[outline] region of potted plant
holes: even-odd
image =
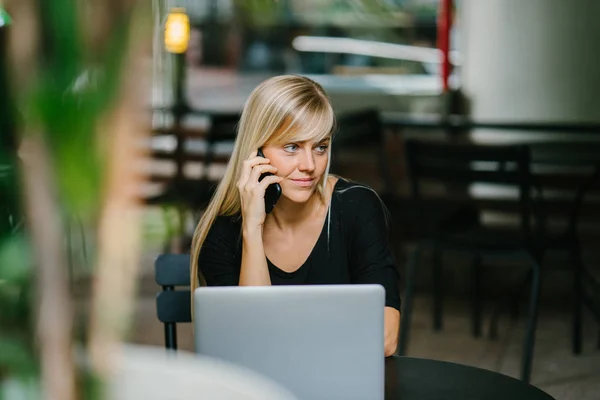
[[[12,15],[12,25],[0,25],[0,130],[0,357],[0,399],[161,399],[167,396],[215,396],[236,399],[294,399],[286,390],[253,372],[219,361],[183,353],[175,357],[161,348],[132,347],[124,344],[136,293],[137,267],[140,263],[141,207],[137,189],[145,178],[138,170],[145,156],[143,145],[149,125],[143,117],[149,90],[144,90],[144,56],[151,53],[152,23],[146,1],[11,0],[0,4],[0,18],[9,22],[4,6]],[[92,282],[88,308],[80,320],[76,316],[70,282],[73,275],[87,275]],[[91,249],[83,260],[73,256],[79,250],[68,237],[74,220],[90,237]]]
[[[133,189],[144,178],[136,171],[142,155],[139,144],[146,133],[143,121],[138,117],[143,106],[139,64],[148,47],[150,20],[145,3],[132,0],[83,2],[72,0],[51,1],[5,0],[0,16],[12,15],[12,24],[3,24],[0,49],[2,66],[0,77],[2,111],[0,124],[3,139],[0,151],[0,176],[2,201],[0,243],[0,379],[0,393],[14,393],[19,387],[31,396],[65,400],[102,397],[97,383],[110,381],[117,351],[125,334],[134,299],[139,237],[139,201]],[[88,319],[76,321],[68,278],[79,269],[89,271],[93,282]],[[95,239],[88,265],[73,263],[66,236],[67,226],[76,218]],[[86,363],[77,362],[75,348],[80,348]]]

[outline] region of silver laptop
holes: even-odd
[[[301,400],[336,399],[360,399],[379,400],[384,398],[384,326],[383,317],[386,293],[381,285],[300,285],[294,286],[233,287],[200,287],[195,292],[195,346],[198,353],[219,358],[248,367],[280,383]]]

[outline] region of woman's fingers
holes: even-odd
[[[269,185],[276,183],[280,183],[284,178],[275,175],[271,175],[266,177],[257,185],[257,186],[255,190],[260,190],[263,194],[262,198],[263,196],[264,198],[264,193]]]
[[[277,168],[268,164],[260,164],[253,167],[250,176],[249,180],[247,181],[247,185],[253,186],[257,184],[260,176],[264,173],[271,173],[275,174],[277,172]]]
[[[238,184],[242,206],[242,216],[244,220],[244,224],[250,224],[253,228],[257,225],[262,225],[266,217],[264,200],[266,188],[271,184],[281,182],[283,178],[274,175],[278,169],[271,165],[269,160],[263,157],[256,156],[257,152],[253,152],[250,158],[243,162],[242,172]],[[269,174],[259,183],[260,176],[265,173]]]
[[[248,159],[243,162],[241,174],[237,184],[238,189],[245,187],[248,182],[251,173],[254,166],[261,164],[267,164],[271,161],[265,158],[253,156],[253,157]],[[256,155],[256,152],[252,153]]]

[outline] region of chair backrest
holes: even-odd
[[[226,163],[229,159],[230,155],[228,151],[222,152],[217,151],[220,144],[232,145],[236,136],[236,126],[239,119],[239,114],[235,113],[211,114],[204,116],[204,121],[198,126],[184,126],[178,125],[154,128],[154,139],[156,148],[152,152],[153,159],[170,162],[175,165],[179,178],[183,178],[185,168],[192,163],[201,163],[203,167],[202,179],[206,178],[209,165],[215,162],[221,162]],[[158,182],[166,180],[165,176],[153,175],[152,180]]]
[[[342,153],[353,151],[355,149],[361,150],[361,154],[356,154],[352,156],[352,163],[354,164],[368,158],[368,154],[363,151],[374,151],[378,165],[379,175],[383,182],[384,192],[392,187],[389,174],[390,170],[385,147],[385,140],[382,120],[379,111],[375,109],[370,108],[361,110],[342,113],[337,117],[337,130],[333,136],[331,170],[332,173],[341,173],[342,168],[341,158]]]
[[[524,234],[529,235],[531,231],[531,223],[530,219],[532,210],[531,197],[530,148],[525,145],[482,145],[467,143],[453,143],[426,141],[411,139],[406,141],[406,155],[409,172],[412,196],[418,206],[426,196],[423,186],[423,182],[434,182],[443,185],[448,193],[453,187],[466,191],[474,184],[489,184],[500,187],[516,189],[518,194],[518,211],[521,227]]]
[[[590,228],[599,226],[600,208],[600,140],[588,141],[530,143],[532,154],[532,176],[542,194],[543,202],[541,206],[543,207],[544,225],[552,225],[546,228],[551,230],[566,229],[568,233],[576,233],[583,212],[585,216],[586,225]]]
[[[220,143],[229,143],[233,144],[237,135],[237,125],[239,121],[240,115],[236,113],[232,113],[228,114],[215,114],[210,116],[210,127],[207,132],[206,137],[207,148],[204,157],[204,170],[206,175],[208,168],[215,160],[215,155],[216,145]]]
[[[160,160],[160,164],[167,162],[175,167],[175,174],[170,176],[166,175],[151,175],[151,180],[156,183],[165,181],[169,183],[158,198],[152,196],[148,201],[154,204],[175,199],[184,203],[196,212],[205,208],[215,191],[219,180],[230,158],[236,136],[236,126],[240,116],[234,112],[227,114],[211,114],[204,116],[206,126],[193,128],[177,125],[172,127],[155,129],[163,138],[156,137],[156,147],[152,154],[153,159]],[[170,148],[166,138],[172,139],[174,147]],[[157,165],[160,170],[165,170],[165,166],[161,167]]]
[[[378,110],[374,109],[364,109],[340,114],[337,120],[338,125],[338,129],[334,136],[334,145],[342,148],[352,146],[359,146],[371,143],[379,143],[381,140],[382,129],[383,125]]]
[[[189,289],[190,285],[190,254],[160,254],[155,261],[155,280],[157,284],[161,286],[163,290],[157,295],[156,301],[157,317],[165,326],[165,346],[170,349],[177,349],[177,341],[176,324],[191,322],[191,293]]]

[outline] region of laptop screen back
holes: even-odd
[[[245,366],[277,381],[301,399],[384,399],[384,328],[383,317],[385,301],[385,291],[381,285],[303,285],[298,286],[226,287],[200,287],[195,292],[195,346],[198,353],[219,358]]]

